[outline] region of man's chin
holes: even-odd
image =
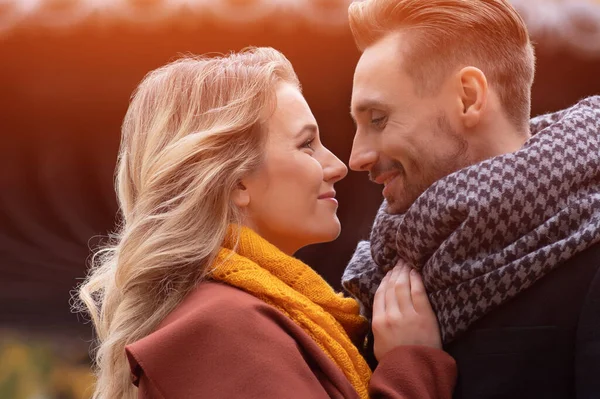
[[[392,198],[386,198],[387,204],[387,208],[386,206],[385,212],[389,214],[394,215],[406,213],[407,209],[408,211],[409,206],[405,206],[404,204],[400,203]]]

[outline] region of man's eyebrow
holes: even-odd
[[[388,107],[384,103],[379,100],[375,99],[365,99],[367,100],[362,100],[357,103],[354,107],[351,104],[350,114],[353,120],[356,122],[356,117],[360,114],[372,109],[385,109]]]

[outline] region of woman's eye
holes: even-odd
[[[308,139],[302,146],[302,148],[307,148],[313,150],[314,150],[312,146],[314,139]]]

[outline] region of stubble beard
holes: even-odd
[[[421,172],[420,176],[412,182],[408,181],[404,168],[400,165],[401,171],[400,177],[402,181],[394,192],[386,198],[388,204],[386,212],[390,214],[401,214],[406,213],[417,199],[432,185],[439,180],[463,168],[476,163],[469,157],[468,150],[468,142],[453,130],[445,115],[442,114],[437,117],[435,125],[436,134],[445,135],[450,137],[453,144],[450,151],[445,154],[443,158],[434,159],[429,161],[425,159],[421,162],[415,162],[418,168]]]

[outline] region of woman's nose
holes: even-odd
[[[343,179],[347,175],[348,171],[347,167],[341,160],[328,150],[328,155],[327,160],[323,166],[324,174],[324,180],[328,182],[335,183]]]

